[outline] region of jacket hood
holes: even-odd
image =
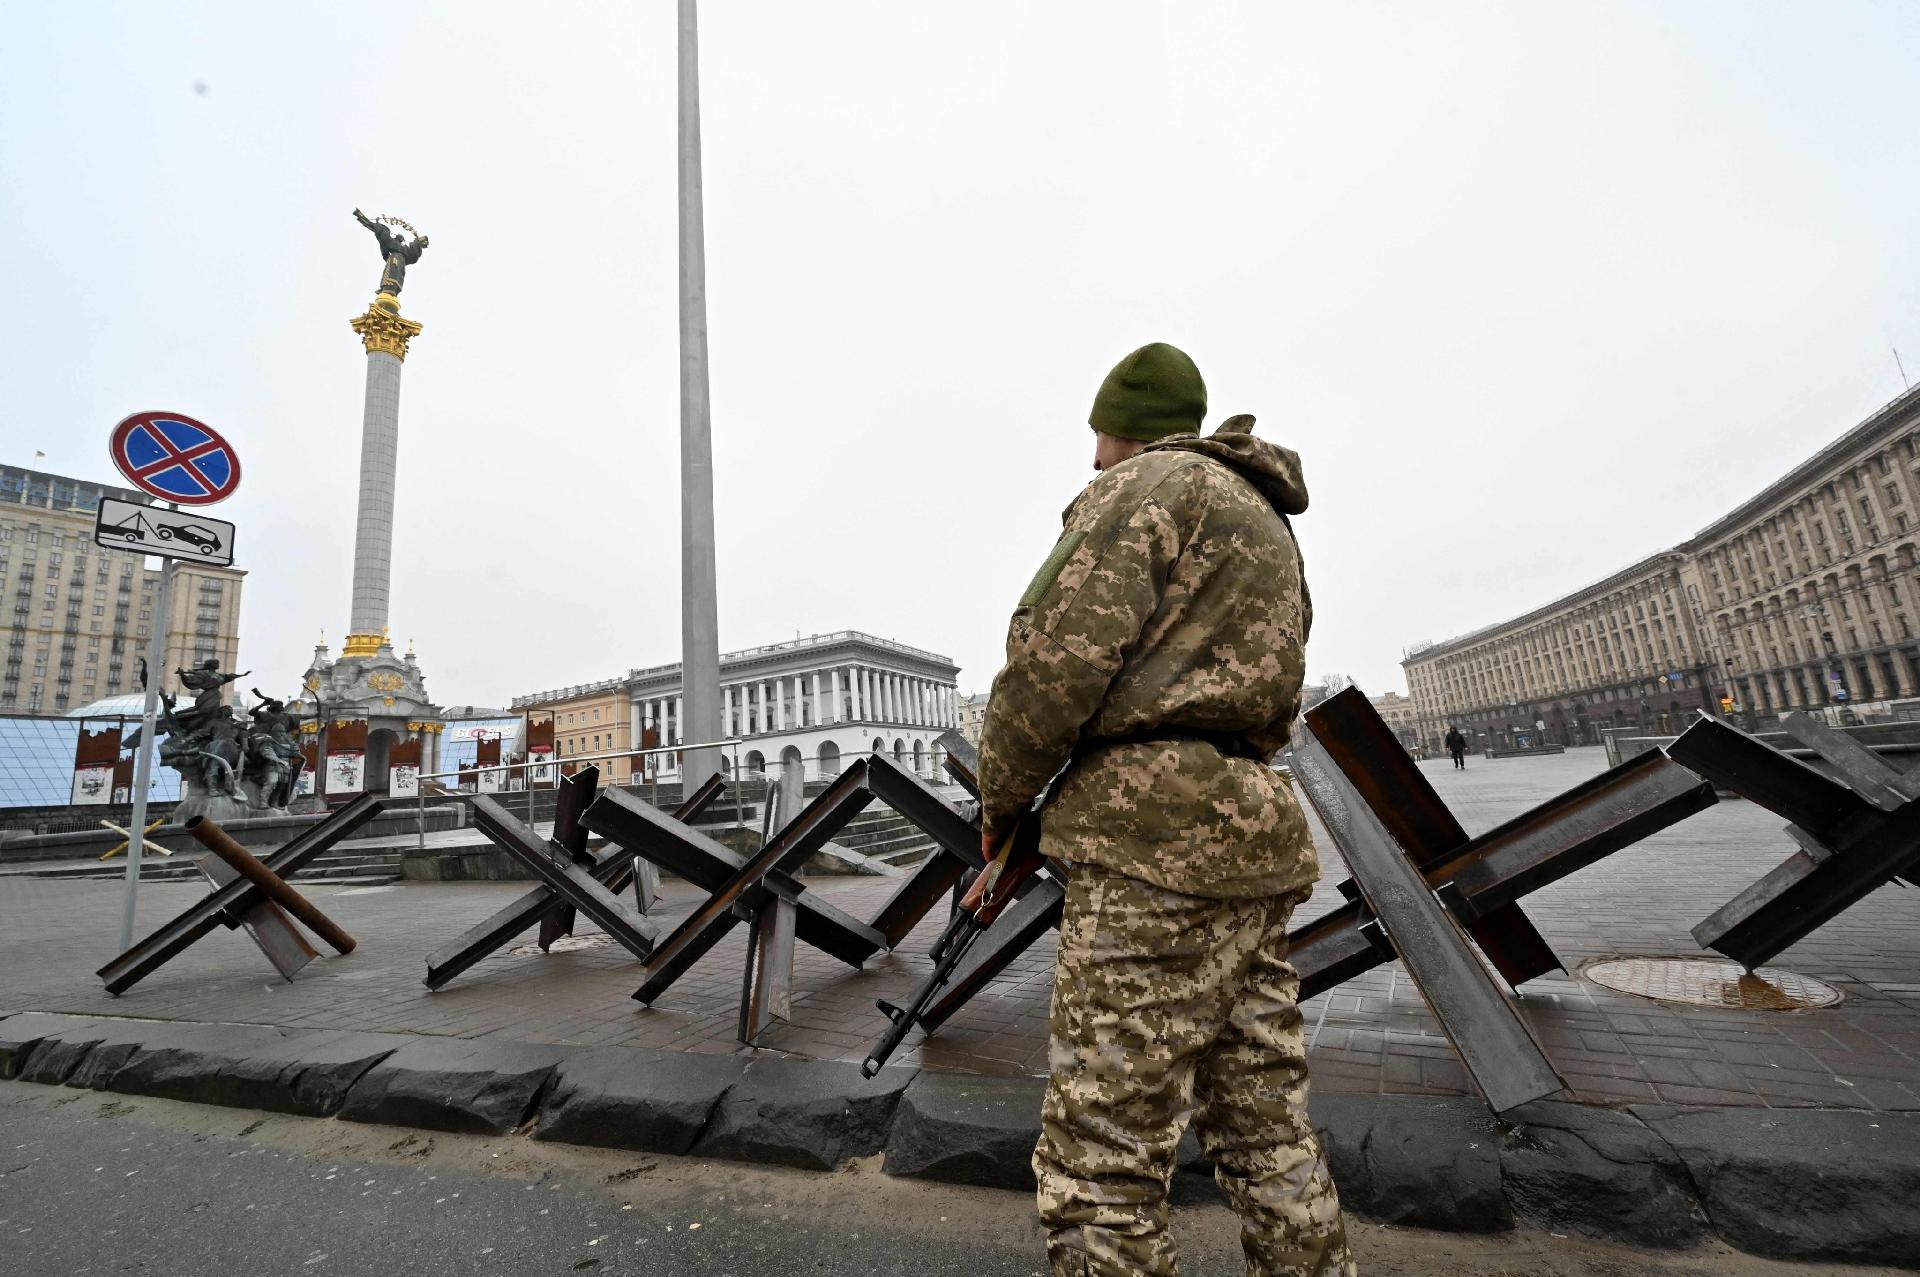
[[[1210,436],[1178,435],[1152,444],[1144,451],[1177,450],[1197,453],[1225,464],[1246,479],[1284,516],[1300,515],[1309,507],[1299,455],[1292,450],[1253,436],[1254,416],[1242,414],[1227,418]]]

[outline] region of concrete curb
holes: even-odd
[[[884,1151],[887,1174],[1030,1191],[1043,1080],[887,1069],[870,1081],[854,1065],[615,1048],[580,1048],[486,1040],[20,1013],[0,1018],[0,1077],[298,1114],[500,1135],[525,1127],[537,1139],[825,1170]],[[1920,1113],[1761,1109],[1606,1108],[1542,1101],[1497,1118],[1471,1098],[1324,1094],[1313,1099],[1312,1114],[1347,1209],[1361,1218],[1446,1231],[1502,1231],[1521,1223],[1646,1248],[1688,1248],[1716,1236],[1738,1249],[1775,1258],[1920,1266]],[[1190,1135],[1179,1155],[1179,1193],[1189,1197],[1209,1167]]]

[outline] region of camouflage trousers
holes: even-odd
[[[1068,887],[1051,1012],[1050,1079],[1033,1169],[1055,1277],[1173,1277],[1178,1268],[1167,1226],[1167,1194],[1178,1142],[1190,1116],[1225,1194],[1241,1219],[1249,1277],[1351,1277],[1355,1272],[1336,1193],[1307,1113],[1307,1073],[1296,973],[1286,959],[1286,928],[1298,895],[1246,900],[1217,900],[1181,895],[1088,863],[1076,863]]]

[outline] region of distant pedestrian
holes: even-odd
[[[1464,770],[1464,756],[1466,748],[1466,740],[1456,727],[1450,726],[1444,740],[1445,746],[1453,761],[1455,768]]]

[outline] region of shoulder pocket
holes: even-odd
[[[1023,608],[1035,606],[1044,598],[1055,582],[1067,561],[1086,539],[1086,531],[1073,531],[1062,537],[1042,565],[1019,600],[1018,606]]]

